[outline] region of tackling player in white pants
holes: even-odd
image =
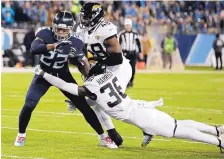
[[[96,101],[101,110],[102,110],[110,116],[118,120],[134,125],[138,127],[145,132],[154,135],[159,135],[165,137],[171,137],[188,139],[215,145],[221,148],[220,149],[224,148],[224,125],[218,127],[207,125],[203,123],[198,122],[191,120],[176,120],[169,115],[156,109],[154,107],[163,105],[163,100],[154,101],[150,102],[138,100],[134,100],[130,98],[125,94],[121,92],[122,89],[118,80],[116,76],[112,72],[108,71],[102,74],[90,77],[85,81],[84,86],[79,86],[72,83],[68,83],[57,77],[51,75],[42,71],[39,67],[35,67],[35,74],[40,75],[50,83],[58,88],[68,92],[75,95],[83,96],[87,96],[92,99]]]
[[[121,82],[122,92],[125,91],[132,74],[132,70],[129,61],[122,54],[120,45],[117,38],[117,27],[110,22],[104,20],[104,14],[103,7],[98,3],[90,2],[85,4],[80,11],[80,24],[78,27],[74,36],[76,36],[82,40],[86,44],[86,48],[88,52],[92,53],[93,57],[97,62],[90,70],[89,76],[94,75],[97,71],[102,69],[102,67],[115,73],[117,77]],[[108,132],[108,134],[113,141],[119,146],[123,142],[122,138],[114,133],[115,128],[110,117],[98,108],[97,103],[92,102],[91,100],[87,99],[88,104],[92,106],[99,120],[104,127]],[[69,101],[67,101],[68,105],[68,109],[72,112],[74,112],[75,106]]]

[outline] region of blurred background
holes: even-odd
[[[139,55],[137,66],[138,69],[169,69],[170,67],[163,64],[169,63],[169,59],[164,58],[164,40],[169,33],[175,39],[177,47],[171,53],[172,62],[172,66],[171,70],[184,70],[184,66],[207,66],[221,69],[220,61],[216,66],[219,57],[216,58],[215,50],[221,48],[221,55],[224,42],[223,44],[224,39],[222,35],[224,32],[224,1],[171,1],[173,2],[162,1],[100,1],[105,10],[105,19],[115,24],[118,28],[118,33],[124,29],[124,18],[129,17],[132,21],[133,30],[140,35],[142,51]],[[3,67],[26,67],[35,66],[40,58],[29,53],[31,43],[35,36],[35,30],[41,26],[51,26],[54,15],[59,11],[68,10],[72,12],[76,21],[79,22],[79,11],[85,1],[74,0],[72,1],[31,1],[1,1],[1,38],[2,44],[1,46],[2,62]],[[219,42],[218,46],[215,46],[217,41]]]

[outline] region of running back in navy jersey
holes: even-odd
[[[43,54],[41,54],[40,61],[40,65],[43,70],[47,72],[54,73],[58,73],[66,71],[68,71],[68,62],[69,54],[71,50],[71,47],[75,48],[76,52],[76,54],[79,54],[78,58],[82,58],[85,56],[82,50],[84,44],[83,43],[81,40],[73,36],[71,36],[68,40],[72,42],[72,44],[68,44],[60,47],[56,49]],[[41,38],[45,45],[46,44],[52,44],[57,42],[53,36],[53,34],[51,28],[44,28],[42,29],[36,33],[36,37]]]

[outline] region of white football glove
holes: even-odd
[[[34,72],[36,75],[40,75],[43,76],[44,72],[41,68],[40,65],[38,65],[34,68]]]
[[[76,109],[75,105],[69,100],[65,100],[66,104],[67,102],[67,107],[70,112],[73,113]]]

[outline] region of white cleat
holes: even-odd
[[[119,147],[113,142],[109,136],[107,136],[103,139],[100,139],[100,145],[104,147],[109,147],[107,148],[115,149]]]
[[[218,135],[220,135],[224,134],[224,125],[222,125],[218,127],[217,128]]]
[[[14,143],[14,146],[24,146],[26,137],[26,134],[18,134]]]

